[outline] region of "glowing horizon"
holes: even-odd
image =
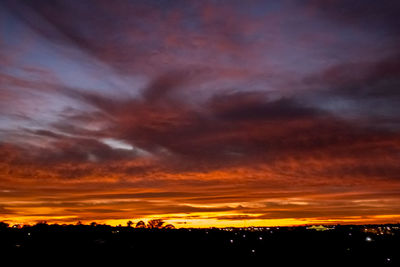
[[[31,220],[15,218],[10,218],[3,222],[7,223],[11,226],[16,225],[24,226],[25,225],[34,225],[38,223],[45,222],[49,224],[68,225],[73,225],[79,223],[86,225],[93,223],[115,226],[127,226],[128,220],[133,222],[133,227],[134,229],[137,222],[142,221],[146,223],[150,220],[155,219],[163,219],[166,224],[171,224],[176,228],[219,228],[234,227],[238,228],[259,227],[290,227],[314,225],[364,225],[387,224],[398,224],[400,221],[400,215],[380,215],[367,218],[363,218],[360,216],[351,216],[347,218],[337,219],[327,219],[309,218],[295,219],[291,218],[285,219],[260,220],[254,219],[240,221],[236,220],[233,221],[227,220],[200,219],[189,220],[182,222],[182,219],[164,220],[162,216],[158,216],[153,218],[144,218],[108,220],[92,221],[78,221],[74,222],[70,220],[65,221],[61,218],[51,217],[51,223],[49,223],[41,217]],[[70,216],[65,219],[72,219]]]

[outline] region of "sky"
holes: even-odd
[[[116,225],[134,221],[161,218],[177,227],[276,226],[330,223],[353,224],[400,222],[400,70],[400,2],[390,0],[293,0],[271,1],[178,0],[116,1],[96,0],[75,1],[65,0],[3,0],[0,4],[0,222],[31,224],[40,221],[51,223],[95,222]]]

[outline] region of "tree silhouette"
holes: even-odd
[[[165,222],[161,219],[155,219],[148,221],[147,224],[143,221],[139,221],[136,225],[136,228],[140,228],[155,229],[175,229],[175,227],[171,224],[169,224],[165,225]]]
[[[41,221],[37,222],[34,226],[36,229],[43,230],[48,229],[49,226],[46,221]]]
[[[127,227],[131,227],[133,224],[133,222],[129,220],[127,223]]]
[[[142,221],[140,221],[136,224],[136,228],[146,228],[146,224]]]
[[[168,224],[164,226],[163,229],[175,229],[175,226],[171,224]]]
[[[159,229],[163,228],[163,226],[165,222],[161,219],[155,219],[148,221],[147,226],[147,228],[152,229]]]

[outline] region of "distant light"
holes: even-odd
[[[389,262],[392,260],[389,258],[387,258],[386,261]]]
[[[30,234],[32,233],[28,233],[28,236],[32,235]]]
[[[366,239],[364,239],[368,242],[371,242],[372,240],[372,238],[370,237],[366,237]]]
[[[233,243],[233,240],[230,240],[230,243]]]
[[[247,236],[244,234],[243,237],[244,238]]]
[[[352,236],[352,234],[350,233],[347,235]]]
[[[260,237],[259,236],[259,240],[262,240],[264,238]]]
[[[255,253],[255,250],[253,248],[252,253]]]

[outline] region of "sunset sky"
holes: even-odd
[[[161,218],[177,227],[260,226],[332,223],[379,223],[400,222],[400,2],[391,0],[319,0],[245,1],[233,0],[177,1],[37,0],[33,1],[1,0],[0,5],[0,222],[30,224],[44,220],[50,223],[98,222],[115,225],[133,221]]]

